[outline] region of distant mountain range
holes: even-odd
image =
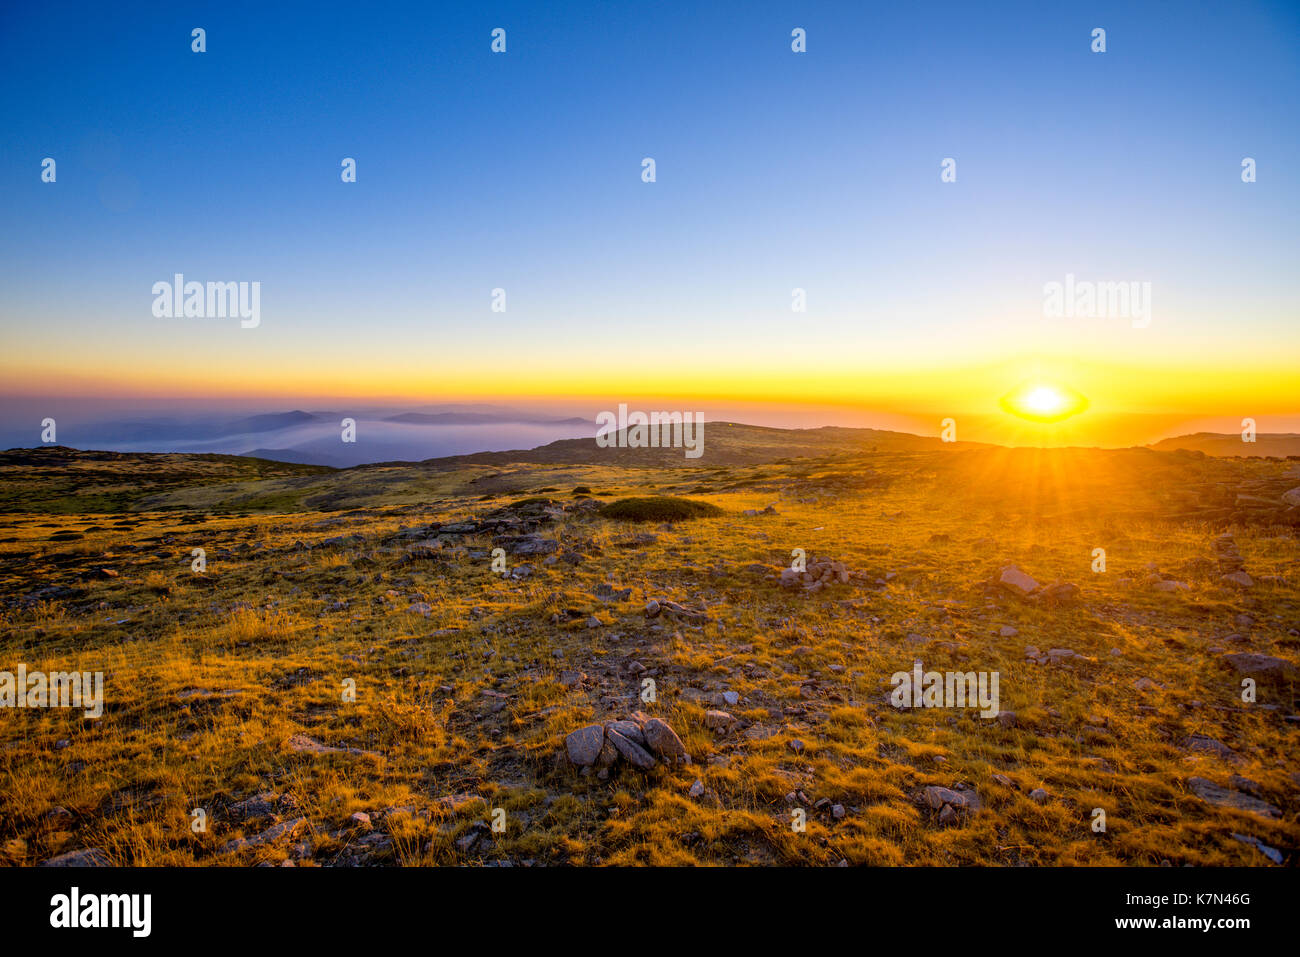
[[[476,425],[518,423],[525,423],[543,425],[576,425],[593,426],[595,422],[578,417],[549,419],[545,418],[532,418],[490,413],[450,412],[434,413],[417,413],[411,412],[386,417],[383,421],[408,424],[435,425]]]
[[[684,448],[599,447],[594,436],[556,441],[532,449],[472,453],[429,460],[421,464],[455,467],[471,464],[504,465],[512,463],[585,464],[679,468],[701,468],[761,464],[791,458],[877,451],[912,451],[992,448],[988,444],[967,442],[944,443],[938,438],[893,431],[825,426],[812,429],[785,429],[728,422],[706,422],[702,431],[702,456],[687,458]]]
[[[58,443],[80,449],[119,452],[244,455],[284,462],[344,468],[381,461],[416,461],[489,449],[531,448],[560,439],[595,435],[595,422],[578,417],[548,417],[497,405],[444,405],[421,411],[371,410],[310,411],[296,410],[232,418],[215,416],[161,416],[114,420],[80,420],[59,416]],[[11,428],[0,432],[0,447],[30,448],[39,433],[29,428],[20,433]],[[344,420],[352,422],[346,434],[356,441],[345,441]]]
[[[418,410],[306,411],[302,409],[229,418],[211,416],[138,418],[125,421],[58,422],[58,444],[81,449],[126,452],[242,455],[287,463],[345,468],[393,462],[501,465],[511,463],[593,464],[598,463],[662,467],[700,467],[755,464],[787,458],[831,455],[843,452],[947,450],[996,446],[986,442],[941,443],[939,439],[900,431],[832,426],[790,429],[717,421],[706,422],[702,457],[689,458],[681,448],[602,447],[596,444],[596,422],[579,417],[555,417],[487,404],[453,404]],[[1187,450],[1222,457],[1259,456],[1300,456],[1300,433],[1263,433],[1252,443],[1245,443],[1239,434],[1201,432],[1162,440],[1145,447],[1160,451]],[[36,444],[31,429],[20,434],[11,429],[0,433],[0,447],[29,448]],[[343,420],[355,422],[355,442],[344,441]]]
[[[1300,434],[1292,433],[1258,434],[1254,443],[1246,443],[1240,434],[1225,434],[1201,432],[1162,440],[1147,447],[1160,451],[1170,451],[1180,449],[1203,452],[1209,455],[1225,457],[1256,457],[1260,456],[1275,457],[1300,456]]]

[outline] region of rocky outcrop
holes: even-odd
[[[585,726],[570,733],[565,739],[565,752],[570,763],[579,767],[597,767],[607,769],[621,758],[638,769],[649,770],[661,762],[667,764],[688,764],[692,762],[681,739],[669,724],[660,718],[650,716],[638,711],[623,719]]]

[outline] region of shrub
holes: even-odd
[[[636,522],[655,521],[678,521],[724,514],[721,509],[709,503],[673,497],[657,496],[624,498],[607,503],[600,510],[600,514],[606,518]]]

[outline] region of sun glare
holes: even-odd
[[[1088,403],[1082,395],[1068,388],[1040,382],[1024,384],[1000,400],[1004,409],[1022,418],[1040,422],[1052,422],[1059,421],[1084,410]]]

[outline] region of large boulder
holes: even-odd
[[[1193,777],[1187,780],[1188,789],[1198,797],[1210,804],[1223,808],[1256,814],[1266,818],[1277,818],[1281,816],[1280,810],[1267,802],[1244,793],[1220,786],[1205,778]]]
[[[680,737],[667,723],[658,718],[651,718],[644,723],[642,729],[645,740],[650,749],[662,760],[668,763],[690,763],[690,758]]]
[[[569,734],[566,738],[565,745],[569,759],[573,764],[584,767],[594,765],[600,755],[604,743],[605,731],[603,725],[595,724],[577,730]]]
[[[1221,660],[1225,665],[1245,677],[1272,679],[1293,680],[1300,676],[1300,671],[1295,664],[1287,660],[1260,653],[1234,653],[1223,656]]]

